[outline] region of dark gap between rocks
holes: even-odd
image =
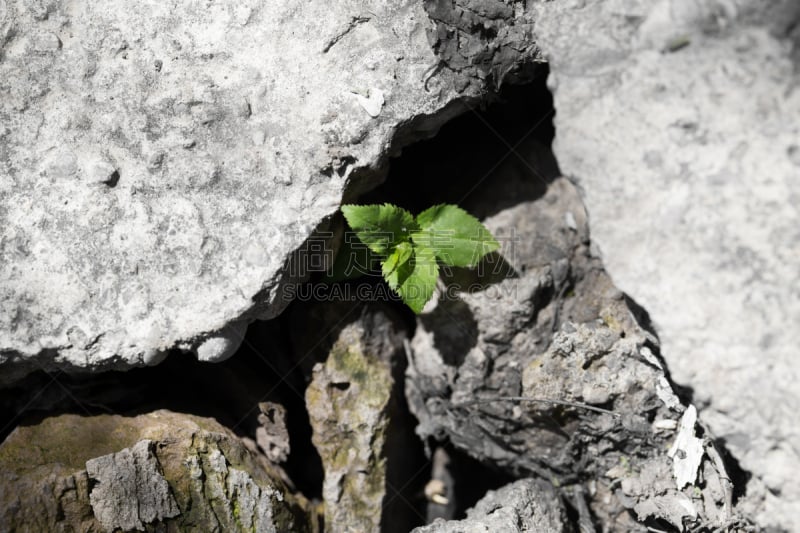
[[[752,473],[744,469],[739,462],[728,449],[726,439],[722,438],[716,438],[715,443],[725,465],[726,470],[730,477],[733,484],[733,504],[735,505],[746,495],[748,483],[752,477]]]
[[[498,489],[505,485],[514,481],[514,477],[482,463],[448,445],[448,452],[455,493],[452,495],[455,504],[451,518],[462,519],[466,517],[466,511],[475,505],[479,500],[485,496],[487,491]]]
[[[507,86],[483,108],[470,108],[460,116],[448,122],[432,138],[406,146],[399,156],[390,160],[388,175],[384,183],[374,189],[348,201],[360,204],[389,202],[417,213],[437,203],[451,203],[463,206],[480,218],[492,215],[491,210],[499,210],[543,195],[550,180],[558,174],[558,167],[551,152],[545,161],[530,161],[530,146],[536,144],[549,148],[554,137],[552,96],[546,85],[548,70],[544,64],[532,83],[516,86]],[[513,476],[473,459],[446,443],[429,442],[431,449],[443,444],[449,458],[448,473],[453,485],[452,504],[445,507],[428,502],[427,515],[429,521],[436,517],[458,519],[490,490],[497,489],[513,480]],[[504,191],[486,191],[487,178],[501,165],[516,167],[528,182],[522,188],[515,185]],[[443,353],[452,353],[455,367],[475,340],[462,336],[438,341],[453,344],[450,348],[443,346]],[[409,336],[413,336],[416,318],[402,303],[395,301],[390,304],[409,326]],[[383,284],[379,277],[369,277],[351,283]],[[413,429],[417,422],[404,405],[404,415],[414,422],[408,428]],[[467,326],[475,322],[468,313],[460,317]],[[487,194],[502,201],[482,203],[481,199]],[[423,487],[417,489],[417,500]],[[393,469],[390,457],[389,470]]]
[[[390,202],[416,213],[438,203],[450,203],[462,205],[468,200],[474,203],[482,191],[481,185],[498,166],[506,161],[519,166],[522,173],[531,175],[528,165],[541,168],[535,187],[546,188],[548,176],[559,173],[554,158],[537,166],[525,160],[527,143],[537,143],[550,148],[555,134],[553,123],[554,110],[552,96],[546,84],[548,70],[547,65],[542,65],[538,74],[530,84],[515,86],[506,86],[484,107],[469,107],[465,113],[444,125],[434,138],[404,148],[401,155],[391,161],[388,177],[383,184],[358,198],[358,203]],[[507,200],[509,204],[516,199],[509,193]],[[475,212],[476,216],[482,217],[490,213]]]
[[[4,439],[16,426],[35,423],[45,417],[65,413],[85,415],[115,414],[133,416],[161,409],[213,418],[242,437],[254,439],[258,420],[260,402],[281,403],[287,410],[286,422],[292,449],[284,469],[297,488],[310,498],[319,498],[322,479],[322,469],[319,457],[310,440],[311,431],[302,395],[305,384],[302,375],[294,368],[289,348],[287,315],[271,321],[254,323],[250,326],[241,347],[233,357],[221,363],[202,363],[192,355],[174,351],[158,366],[133,369],[125,372],[109,372],[99,375],[78,375],[33,373],[17,385],[0,393],[0,440]],[[39,395],[30,392],[44,389]]]

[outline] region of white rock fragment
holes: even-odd
[[[119,172],[111,163],[103,159],[96,159],[89,164],[86,170],[86,180],[92,184],[105,184],[111,186],[115,186],[119,178]]]
[[[669,431],[677,429],[677,421],[668,419],[662,419],[660,420],[656,420],[653,424],[653,429],[657,431]]]
[[[373,118],[378,117],[385,102],[383,91],[376,88],[369,88],[367,97],[357,93],[352,93],[363,109]]]
[[[197,347],[197,359],[204,362],[220,362],[226,360],[234,354],[243,341],[247,326],[245,322],[237,322],[229,325],[216,335],[208,338]]]
[[[570,211],[568,211],[565,215],[565,224],[566,224],[568,228],[572,229],[573,231],[577,231],[578,227],[574,214]]]
[[[695,437],[695,427],[697,419],[697,411],[693,405],[689,405],[681,419],[678,435],[668,454],[673,460],[673,470],[678,490],[694,482],[697,476],[697,472],[704,453],[702,439]]]
[[[680,401],[673,391],[672,386],[665,376],[661,376],[658,380],[656,386],[656,394],[669,409],[679,409],[681,405]],[[660,361],[647,346],[642,346],[639,351],[640,355],[650,364],[659,369],[664,369]]]

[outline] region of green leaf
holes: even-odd
[[[399,294],[399,289],[407,280],[414,270],[414,266],[415,264],[411,258],[403,263],[399,264],[396,269],[389,273],[384,275],[385,280],[390,287],[392,289]]]
[[[486,254],[499,249],[499,245],[486,227],[476,218],[457,206],[443,204],[432,207],[419,214],[416,219],[420,230],[412,233],[411,238],[417,246],[423,246],[434,251],[439,260],[448,265],[460,267],[475,266]]]
[[[349,225],[361,241],[368,246],[370,250],[382,256],[388,256],[399,243],[408,241],[411,232],[419,230],[414,217],[406,210],[390,204],[360,206],[356,205],[343,205],[341,209]]]
[[[499,244],[481,222],[463,210],[453,205],[438,205],[425,211],[415,218],[407,211],[391,204],[361,206],[353,205],[342,206],[342,211],[348,223],[359,239],[373,253],[382,260],[381,265],[382,273],[388,284],[415,313],[420,313],[434,293],[439,274],[438,260],[448,265],[463,267],[476,265],[486,254],[499,249]]]
[[[431,298],[434,292],[439,273],[438,264],[433,251],[419,246],[415,246],[413,256],[395,271],[398,275],[398,279],[405,278],[397,283],[395,290],[405,303],[417,314],[421,312],[425,305]]]
[[[398,270],[408,262],[413,253],[413,248],[411,242],[402,242],[397,245],[395,249],[382,264],[382,272],[385,279],[392,289],[396,289],[400,282],[399,278],[400,274]]]

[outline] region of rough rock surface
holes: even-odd
[[[322,494],[324,502],[326,528],[339,532],[398,532],[410,530],[403,525],[408,519],[410,511],[402,500],[409,497],[401,493],[411,472],[405,472],[398,480],[397,472],[413,453],[413,448],[404,444],[406,439],[414,436],[409,425],[406,437],[398,431],[402,418],[398,410],[402,388],[395,380],[397,362],[403,357],[402,348],[406,333],[393,316],[380,306],[365,307],[348,322],[345,308],[360,309],[351,305],[335,304],[315,307],[326,310],[323,320],[327,322],[323,332],[333,325],[333,345],[328,347],[318,341],[325,337],[306,337],[309,342],[321,344],[320,349],[330,348],[327,358],[313,367],[312,378],[305,394],[313,434],[312,440],[321,457],[325,473]]]
[[[800,510],[800,397],[797,346],[800,339],[800,210],[800,78],[798,68],[800,4],[790,0],[763,3],[748,0],[683,2],[634,0],[622,2],[554,2],[538,4],[536,37],[550,63],[557,114],[555,152],[563,172],[577,180],[584,191],[594,236],[614,283],[649,311],[662,345],[663,355],[676,382],[691,387],[702,418],[754,476],[747,493],[766,497],[761,523],[795,529]]]
[[[424,0],[425,10],[435,25],[428,30],[428,37],[441,62],[439,66],[456,74],[453,81],[458,90],[462,91],[471,85],[477,85],[478,91],[485,82],[491,87],[496,87],[506,80],[513,81],[518,78],[526,79],[531,73],[532,64],[521,64],[517,59],[521,53],[526,57],[540,59],[540,53],[535,43],[533,18],[526,15],[527,4],[522,0]]]
[[[678,487],[672,473],[679,463],[665,453],[677,436],[676,429],[683,410],[657,358],[658,341],[636,322],[622,293],[616,289],[599,261],[591,255],[587,219],[578,191],[563,177],[545,184],[533,172],[504,165],[480,187],[473,210],[496,236],[515,234],[504,241],[501,260],[484,264],[484,272],[452,272],[448,283],[472,288],[468,291],[443,291],[419,318],[411,349],[406,384],[410,407],[418,418],[420,436],[446,440],[482,462],[494,464],[515,475],[538,475],[570,494],[586,522],[592,514],[607,531],[646,531],[627,511],[637,510],[639,521],[663,519],[680,532],[688,524],[719,528],[734,518],[725,468],[711,460],[717,453],[712,449],[702,461],[703,478],[698,478],[696,465],[690,488]]]
[[[309,415],[314,432],[313,441],[321,457],[325,471],[323,498],[325,502],[325,523],[332,531],[353,532],[380,532],[381,508],[386,492],[385,486],[386,466],[383,451],[388,423],[388,410],[392,389],[392,377],[389,363],[378,359],[375,354],[365,352],[361,338],[363,334],[353,326],[343,330],[327,361],[315,367],[312,381],[306,392]]]
[[[150,440],[140,440],[133,447],[86,461],[86,472],[89,479],[95,483],[89,494],[89,500],[93,513],[105,530],[112,531],[119,529],[126,531],[143,529],[145,524],[176,517],[180,512],[174,499],[170,492],[169,485],[161,473],[154,451],[154,442]]]
[[[157,411],[132,418],[106,415],[90,417],[67,414],[46,418],[34,424],[18,426],[0,447],[0,530],[17,532],[66,531],[102,532],[144,530],[246,531],[269,532],[312,530],[304,501],[290,494],[272,472],[266,459],[251,454],[236,436],[212,420],[165,411]]]
[[[472,508],[468,510],[466,519],[449,521],[438,519],[431,524],[414,529],[414,533],[491,533],[495,532],[520,533],[534,531],[538,533],[565,533],[570,531],[564,507],[556,490],[550,485],[542,480],[522,479],[495,491],[491,491]]]
[[[376,181],[387,156],[412,139],[427,136],[490,86],[482,68],[442,69],[427,34],[436,28],[421,0],[313,2],[289,3],[279,0],[225,0],[209,5],[193,0],[165,4],[112,2],[74,4],[65,0],[36,1],[2,0],[0,4],[0,311],[0,363],[4,364],[3,380],[40,367],[108,369],[157,363],[171,347],[194,351],[202,360],[217,361],[234,353],[243,327],[255,317],[272,317],[286,305],[280,288],[303,275],[308,266],[294,254],[316,229],[323,229],[345,193]],[[501,53],[490,62],[497,77],[536,57],[533,47],[511,48],[504,33]],[[477,49],[460,53],[467,63],[493,46],[493,36],[486,34]],[[490,17],[524,18],[527,14],[517,6]],[[454,83],[468,75],[474,83]],[[446,38],[464,41],[457,31]]]

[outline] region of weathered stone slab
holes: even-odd
[[[354,190],[379,182],[386,157],[417,137],[429,135],[462,108],[459,101],[475,100],[515,66],[537,56],[532,45],[513,52],[507,31],[500,36],[503,52],[484,66],[469,67],[492,55],[494,38],[484,35],[476,48],[459,51],[458,71],[443,66],[428,37],[437,28],[421,0],[382,1],[286,2],[280,0],[145,2],[90,2],[1,0],[0,5],[0,329],[0,362],[5,380],[38,367],[93,370],[155,364],[172,348],[195,351],[204,361],[228,358],[237,348],[240,330],[253,318],[275,316],[286,304],[281,287],[304,276],[304,265],[291,257],[336,212],[346,188]],[[506,20],[529,21],[523,9],[501,13]],[[445,32],[437,42],[460,40],[458,34]]]
[[[765,3],[748,0],[687,2],[634,0],[622,2],[554,2],[538,4],[536,36],[551,66],[557,133],[554,149],[562,170],[581,184],[592,224],[592,233],[614,282],[648,311],[659,336],[664,357],[676,382],[692,387],[701,416],[753,476],[747,495],[765,498],[763,524],[794,528],[800,509],[800,454],[794,443],[800,441],[800,368],[797,356],[800,327],[800,101],[797,53],[800,48],[800,5],[789,0]]]

